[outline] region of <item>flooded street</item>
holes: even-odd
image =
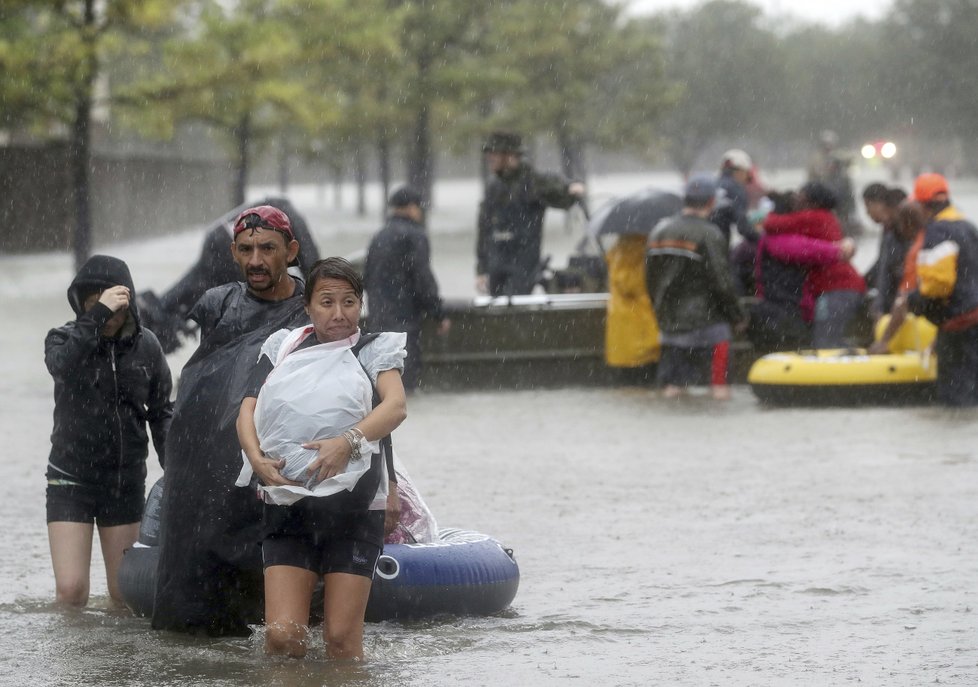
[[[51,428],[52,382],[43,365],[44,333],[70,318],[64,291],[73,273],[69,255],[0,256],[0,291],[8,314],[0,335],[4,478],[0,514],[7,527],[0,536],[0,685],[241,685],[303,687],[314,685],[647,685],[976,685],[978,675],[978,411],[949,412],[938,408],[762,409],[747,387],[738,387],[728,405],[697,397],[667,403],[646,387],[474,393],[420,393],[409,400],[408,420],[394,433],[394,443],[441,525],[484,531],[513,548],[521,570],[521,586],[511,609],[499,617],[367,625],[365,666],[336,665],[325,660],[319,643],[306,661],[270,660],[263,655],[261,631],[249,639],[205,639],[153,632],[146,621],[109,607],[100,557],[94,553],[91,606],[77,613],[56,610],[45,523],[44,472]],[[432,219],[433,259],[445,296],[473,295],[475,183],[438,186],[442,207]],[[128,261],[138,290],[167,288],[195,261],[204,232],[192,230],[148,242],[98,247]],[[336,212],[318,202],[315,189],[298,189],[295,197],[328,256],[361,249],[379,221]],[[560,265],[581,235],[564,227],[562,213],[551,213],[545,247]],[[967,216],[978,219],[978,181],[951,180],[952,193]],[[635,191],[650,180],[637,176],[594,181],[597,195]],[[858,260],[863,268],[875,255],[876,234],[869,234]],[[175,379],[193,346],[169,357]],[[162,472],[150,455],[150,485]],[[678,188],[678,179],[658,178],[653,181]]]

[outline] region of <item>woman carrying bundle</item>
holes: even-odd
[[[385,510],[397,508],[389,435],[406,417],[405,395],[400,375],[404,359],[405,334],[361,335],[358,327],[364,287],[360,276],[348,261],[333,257],[314,263],[307,278],[305,302],[312,324],[301,329],[276,331],[265,343],[238,416],[238,434],[246,462],[237,483],[246,486],[254,473],[264,505],[265,535],[262,545],[265,576],[266,652],[294,657],[305,656],[310,604],[314,588],[321,579],[324,586],[324,638],[330,658],[363,659],[363,620],[376,561],[381,553],[385,531]],[[396,515],[387,521],[396,525]]]

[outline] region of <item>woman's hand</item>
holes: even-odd
[[[299,483],[287,479],[281,474],[281,470],[285,465],[286,461],[282,459],[277,460],[270,458],[262,452],[259,457],[253,457],[249,456],[249,461],[255,474],[256,474],[263,485],[268,486],[293,485],[299,485]]]
[[[302,444],[303,448],[317,450],[318,456],[310,465],[307,472],[317,483],[342,473],[345,469],[351,458],[352,451],[349,442],[342,436],[327,439],[317,440]]]
[[[264,486],[299,485],[299,483],[288,480],[281,474],[281,470],[285,465],[286,460],[270,458],[261,449],[254,422],[254,414],[258,398],[251,396],[246,396],[242,401],[236,423],[236,428],[239,442],[255,474]]]
[[[845,238],[837,243],[840,255],[839,260],[842,261],[847,261],[851,260],[856,251],[857,246],[855,240],[851,238]]]

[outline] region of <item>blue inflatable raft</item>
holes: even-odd
[[[421,544],[387,544],[376,568],[366,613],[367,622],[414,620],[439,615],[491,615],[506,609],[515,597],[519,583],[519,570],[512,551],[487,535],[466,530],[446,528],[440,530],[438,542]],[[158,541],[160,504],[162,497],[162,479],[150,490],[137,544],[125,553],[119,571],[120,591],[128,607],[138,616],[150,616],[153,611],[157,563],[159,559]]]

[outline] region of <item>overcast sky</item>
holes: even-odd
[[[790,14],[807,21],[815,21],[832,26],[836,26],[858,16],[874,20],[882,17],[892,4],[892,0],[746,0],[760,8],[767,14],[775,14],[779,15]],[[637,14],[675,8],[689,8],[701,4],[704,0],[618,0],[620,4],[628,5],[630,13]]]

